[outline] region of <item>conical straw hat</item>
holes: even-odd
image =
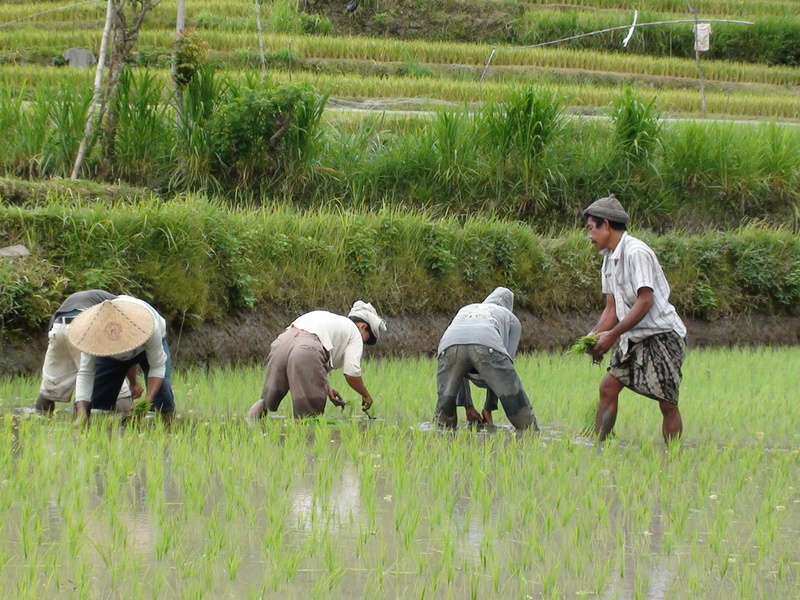
[[[71,344],[81,351],[94,356],[109,356],[124,353],[142,345],[150,336],[156,327],[153,315],[144,307],[136,303],[120,300],[106,300],[84,311],[74,319],[69,328],[68,337]]]

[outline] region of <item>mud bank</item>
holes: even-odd
[[[175,365],[208,367],[265,361],[271,342],[295,316],[281,313],[242,313],[223,322],[207,323],[195,329],[172,328],[169,339]],[[800,345],[800,317],[769,317],[751,315],[711,322],[687,319],[689,347],[727,347],[752,345]],[[397,316],[386,318],[390,328],[383,343],[366,349],[367,357],[433,355],[439,339],[453,316],[424,317]],[[594,325],[596,315],[557,314],[542,318],[523,312],[517,312],[523,326],[521,351],[547,350],[552,351],[563,350]],[[0,330],[0,374],[7,375],[34,373],[40,369],[47,343],[46,333],[42,330],[26,340],[12,339]]]

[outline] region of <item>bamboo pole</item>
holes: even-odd
[[[263,85],[266,81],[266,75],[267,73],[265,56],[263,32],[262,26],[260,6],[260,0],[254,0],[255,4],[255,10],[259,47],[259,53],[261,68],[261,84]]]
[[[99,52],[94,83],[92,99],[88,109],[83,138],[82,138],[71,175],[72,180],[78,179],[80,171],[86,152],[89,140],[93,132],[94,124],[93,120],[95,109],[100,100],[103,71],[104,69],[109,37],[112,26],[114,11],[114,7],[113,0],[107,0],[107,8],[106,19]]]

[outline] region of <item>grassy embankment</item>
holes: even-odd
[[[33,251],[31,257],[0,262],[0,296],[3,300],[2,318],[7,330],[39,328],[68,291],[98,287],[150,299],[172,321],[192,323],[218,319],[231,310],[278,307],[296,311],[320,306],[342,311],[358,296],[368,298],[386,314],[449,314],[501,283],[516,290],[516,306],[544,316],[553,312],[595,312],[601,304],[597,269],[599,259],[583,233],[568,231],[541,236],[523,224],[485,218],[432,220],[422,214],[386,209],[376,214],[360,214],[331,209],[302,212],[278,208],[233,211],[196,197],[182,202],[143,201],[135,205],[77,205],[64,201],[29,209],[4,206],[0,211],[2,245],[24,243]],[[711,318],[750,312],[780,315],[797,314],[800,297],[800,241],[791,231],[750,227],[720,235],[714,233],[656,236],[642,232],[657,252],[673,287],[673,301],[683,315]]]

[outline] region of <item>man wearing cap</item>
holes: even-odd
[[[33,407],[38,413],[50,414],[54,412],[56,402],[69,402],[73,393],[80,361],[80,352],[68,342],[67,335],[72,322],[81,312],[103,301],[117,297],[107,291],[94,289],[74,293],[66,298],[53,315],[48,326],[48,344],[42,369],[42,379],[38,396]],[[124,414],[130,411],[132,396],[131,389],[126,380],[122,386],[115,404],[115,410]],[[135,371],[131,382],[134,389],[134,394],[141,394],[141,388],[136,384]]]
[[[146,397],[156,411],[160,412],[166,423],[170,421],[175,409],[174,399],[171,384],[171,360],[166,338],[166,322],[152,306],[140,299],[128,296],[119,296],[114,299],[104,301],[84,311],[73,322],[68,333],[69,341],[82,352],[76,384],[76,425],[87,421],[92,408],[106,409],[112,405],[127,375],[138,367],[142,368],[146,378]]]
[[[589,354],[598,360],[617,343],[608,371],[600,385],[598,409],[595,424],[595,432],[601,441],[611,433],[617,416],[619,392],[625,387],[657,401],[663,416],[662,432],[666,442],[682,434],[682,421],[678,406],[679,387],[685,351],[686,328],[669,301],[670,288],[655,254],[649,246],[626,232],[629,216],[613,194],[593,203],[583,211],[591,241],[603,256],[602,275],[602,291],[606,298],[606,306],[592,332],[600,338]]]
[[[339,393],[329,385],[328,372],[342,367],[347,384],[361,396],[364,410],[372,406],[373,400],[363,381],[360,365],[364,344],[374,345],[387,329],[385,321],[381,319],[372,305],[359,300],[355,302],[347,317],[320,310],[309,312],[299,317],[272,342],[268,358],[264,385],[260,399],[251,407],[247,415],[248,420],[263,417],[269,411],[276,411],[285,395],[291,391],[294,417],[303,417],[323,414],[327,399],[338,406],[343,406]]]
[[[497,287],[483,302],[462,307],[444,333],[437,350],[438,359],[437,380],[438,401],[435,413],[435,420],[444,426],[454,428],[457,424],[456,406],[462,405],[466,407],[467,419],[471,422],[492,422],[491,412],[495,410],[499,399],[509,420],[516,429],[539,429],[532,408],[513,363],[521,335],[521,324],[513,312],[513,292],[505,287]],[[478,414],[472,403],[469,387],[469,381],[487,389],[487,398],[482,414]]]

